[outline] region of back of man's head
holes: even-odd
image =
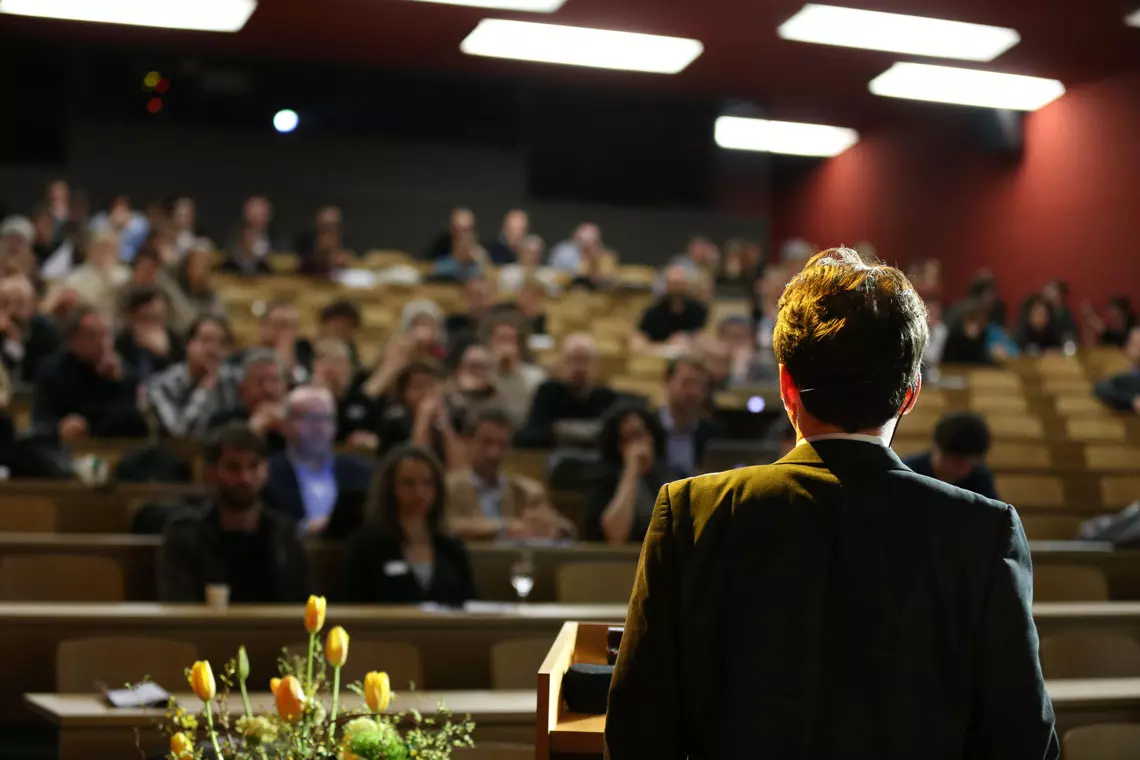
[[[916,383],[928,336],[927,316],[923,302],[903,273],[896,268],[864,261],[854,249],[836,248],[817,253],[788,285],[780,299],[774,334],[774,353],[799,390],[803,407],[813,418],[850,432],[879,428],[898,414],[906,401],[908,390]]]

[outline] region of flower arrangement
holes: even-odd
[[[204,704],[200,718],[171,703],[162,727],[170,737],[170,760],[203,760],[212,757],[222,760],[448,760],[455,747],[472,747],[473,721],[453,721],[444,704],[439,706],[440,721],[424,718],[419,712],[387,714],[393,697],[387,672],[369,672],[361,683],[350,684],[346,687],[364,698],[364,706],[354,710],[340,711],[340,671],[348,659],[349,637],[344,628],[337,626],[327,632],[323,654],[319,647],[319,634],[325,624],[326,604],[324,597],[310,597],[306,606],[304,620],[309,637],[307,656],[302,664],[285,656],[278,660],[279,675],[269,680],[277,714],[255,715],[248,696],[250,667],[245,647],[241,647],[216,680],[209,661],[199,661],[185,671],[192,690]],[[228,711],[228,698],[236,683],[245,712],[235,719]],[[324,696],[331,697],[331,708],[326,711]]]

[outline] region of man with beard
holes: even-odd
[[[307,555],[297,536],[297,525],[285,516],[262,508],[259,495],[268,477],[264,441],[244,424],[234,422],[217,430],[204,446],[204,477],[212,501],[203,513],[188,514],[172,521],[165,529],[157,564],[157,582],[160,601],[203,603],[207,586],[218,584],[229,586],[232,603],[280,603],[304,601],[309,593]]]

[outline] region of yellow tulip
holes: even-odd
[[[385,672],[369,672],[365,677],[363,684],[366,701],[370,709],[374,712],[383,712],[388,708],[391,696],[389,675]]]
[[[327,662],[329,666],[336,668],[343,667],[347,659],[349,644],[349,637],[345,629],[340,626],[335,627],[327,634],[325,652]]]
[[[282,679],[272,679],[270,685],[275,697],[278,715],[285,720],[293,720],[301,716],[304,710],[306,699],[302,686],[298,679],[293,676],[287,676]]]
[[[170,753],[178,760],[185,758],[193,757],[194,743],[183,733],[179,732],[172,735],[170,741]]]
[[[324,597],[310,596],[307,602],[305,612],[305,628],[310,634],[314,634],[320,631],[324,625],[326,613],[326,600]]]
[[[189,681],[193,691],[202,701],[207,702],[213,700],[216,694],[216,684],[209,661],[197,661],[192,667]]]

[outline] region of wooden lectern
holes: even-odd
[[[600,758],[603,752],[605,715],[587,715],[568,712],[563,703],[562,687],[563,677],[571,665],[584,663],[606,665],[607,661],[607,633],[615,624],[565,622],[539,671],[536,722],[536,760],[549,760],[553,758]]]

